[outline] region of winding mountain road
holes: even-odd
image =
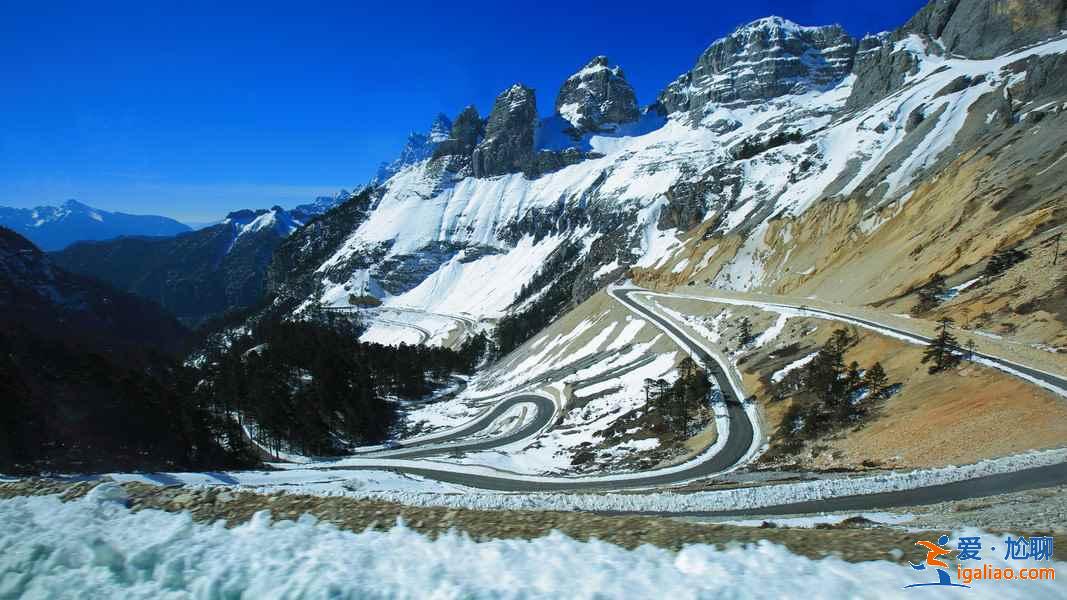
[[[669,320],[635,299],[635,295],[676,297],[802,311],[905,337],[916,343],[927,343],[929,339],[915,332],[852,315],[796,304],[747,301],[732,298],[702,297],[655,292],[629,287],[609,290],[609,294],[643,319],[647,319],[687,350],[710,373],[722,391],[728,425],[726,441],[710,452],[683,464],[649,472],[599,476],[531,476],[471,465],[460,466],[425,459],[437,456],[499,448],[531,438],[549,427],[557,417],[556,405],[546,397],[526,392],[505,398],[470,423],[443,435],[367,454],[365,458],[344,460],[336,469],[386,469],[480,489],[513,492],[580,492],[662,487],[715,476],[742,464],[751,453],[758,432],[741,401],[740,377],[726,361],[709,353],[702,344]],[[814,502],[784,503],[759,509],[683,513],[689,515],[791,514],[845,510],[862,510],[945,501],[1067,483],[1067,463],[981,477],[960,482],[927,486],[906,490],[831,498]],[[489,428],[496,419],[520,404],[532,404],[537,414],[522,426],[500,437],[469,439]],[[981,357],[1006,370],[1067,390],[1067,378],[992,355],[981,353]]]
[[[381,458],[419,458],[428,456],[485,450],[509,444],[532,437],[551,423],[555,410],[553,401],[541,395],[531,394],[521,394],[500,402],[471,422],[446,434],[426,441],[406,444],[402,443],[392,448],[371,452],[370,456]],[[472,440],[468,439],[486,430],[499,418],[513,408],[523,404],[531,404],[535,409],[535,414],[531,420],[515,430],[503,436]]]
[[[492,410],[448,435],[398,449],[377,452],[365,459],[345,460],[343,465],[325,468],[350,469],[387,469],[477,488],[511,492],[609,490],[658,487],[712,476],[736,467],[749,454],[755,439],[753,424],[742,404],[733,379],[726,376],[723,365],[674,325],[632,298],[632,294],[644,292],[636,288],[625,288],[609,292],[619,301],[681,343],[697,362],[706,368],[721,388],[729,425],[726,439],[712,456],[702,455],[684,464],[641,474],[625,474],[610,476],[541,477],[501,472],[485,473],[464,472],[448,466],[431,462],[403,463],[396,460],[419,458],[465,451],[487,450],[521,441],[545,427],[555,415],[554,405],[543,397],[527,394],[510,397],[496,404]],[[534,403],[539,411],[532,422],[504,437],[481,439],[467,443],[441,445],[481,432],[506,411],[520,403]]]

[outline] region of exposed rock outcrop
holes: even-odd
[[[855,69],[857,78],[847,104],[848,108],[861,108],[870,105],[901,87],[909,74],[915,73],[919,65],[914,52],[899,42],[917,35],[929,54],[947,53],[972,59],[988,59],[1054,36],[1067,28],[1067,3],[1062,0],[932,0],[901,28],[884,37],[885,43],[875,50],[860,53]]]
[[[534,133],[538,118],[534,90],[521,84],[515,84],[496,98],[485,129],[485,139],[475,148],[472,158],[474,177],[487,177],[522,171],[530,164],[534,148]]]
[[[836,84],[850,73],[858,44],[840,26],[804,27],[780,17],[767,17],[738,28],[732,34],[713,43],[699,58],[695,67],[670,84],[660,95],[657,102],[660,110],[666,113],[690,111],[698,114],[707,103],[750,103]]]
[[[941,40],[946,50],[951,53],[974,59],[987,59],[1054,36],[1067,28],[1067,4],[1062,0],[932,0],[901,28],[898,37],[914,33]]]
[[[602,125],[609,123],[626,123],[636,121],[640,115],[635,94],[620,66],[611,67],[607,56],[597,56],[576,73],[569,77],[558,92],[554,110],[573,126],[575,134],[580,134],[599,131]]]
[[[469,156],[483,137],[485,124],[474,106],[467,106],[456,118],[452,125],[448,137],[439,143],[432,154],[435,159],[445,156]]]

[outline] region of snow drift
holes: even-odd
[[[907,598],[903,585],[917,581],[913,571],[905,565],[881,561],[853,564],[834,558],[810,560],[771,543],[723,549],[692,544],[677,553],[649,546],[628,550],[599,541],[579,542],[556,532],[537,540],[495,540],[478,543],[461,534],[448,534],[434,541],[399,524],[389,531],[346,532],[306,516],[296,521],[274,521],[263,511],[236,528],[193,523],[189,515],[150,510],[132,512],[124,507],[124,493],[118,485],[104,483],[83,499],[63,504],[57,497],[18,498],[0,501],[0,597],[45,598],[91,597],[154,598],[559,598],[671,597],[682,598]],[[1052,597],[1058,594],[1055,582],[1030,582],[1026,585],[979,581],[967,594],[970,598]]]

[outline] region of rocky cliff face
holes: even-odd
[[[670,84],[658,97],[658,106],[667,113],[688,112],[698,113],[709,103],[731,104],[761,102],[787,94],[795,94],[834,86],[850,73],[857,44],[840,26],[804,27],[779,17],[768,17],[740,27],[730,35],[713,43],[699,58],[695,67]]]
[[[974,59],[988,59],[1018,48],[1054,37],[1067,28],[1067,4],[1061,0],[933,0],[901,28],[898,38],[908,34],[918,34],[931,39],[939,39],[946,51],[954,55]]]
[[[855,90],[847,103],[850,108],[864,107],[904,86],[909,77],[918,72],[917,56],[928,51],[931,55],[987,60],[1057,36],[1067,28],[1067,4],[1062,0],[933,0],[903,26],[891,33],[882,36],[882,43],[857,61]]]
[[[485,128],[485,137],[473,151],[472,160],[474,177],[488,177],[523,171],[530,164],[534,147],[534,133],[538,117],[534,90],[521,84],[515,84],[496,98]]]
[[[539,118],[534,90],[521,84],[516,84],[499,94],[487,119],[482,119],[474,106],[468,106],[451,123],[441,114],[428,135],[413,134],[401,155],[391,163],[385,163],[369,185],[383,184],[405,167],[430,159],[427,175],[437,180],[436,190],[467,177],[484,178],[520,173],[531,180],[598,155],[589,148],[589,136],[596,134],[611,134],[617,126],[636,122],[641,116],[635,96],[620,67],[610,65],[606,57],[598,56],[565,81],[557,97],[555,114],[546,118]]]
[[[600,131],[602,126],[609,123],[629,123],[639,119],[639,111],[635,94],[620,66],[611,67],[607,56],[597,56],[576,73],[569,77],[561,88],[556,98],[555,109],[571,126],[577,136],[592,132]]]
[[[474,106],[467,106],[456,118],[447,137],[438,144],[434,151],[433,158],[438,159],[445,156],[469,157],[484,136],[485,124]]]

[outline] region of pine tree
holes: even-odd
[[[935,274],[928,283],[917,291],[918,301],[911,311],[914,315],[918,315],[930,311],[941,303],[946,292],[945,279],[941,274]]]
[[[675,401],[677,409],[677,420],[678,432],[684,436],[688,433],[689,415],[686,388],[686,380],[682,379],[676,388],[675,393]]]
[[[864,373],[863,380],[863,385],[867,388],[868,399],[876,401],[881,399],[886,391],[888,379],[886,374],[880,362],[877,362]]]
[[[938,322],[938,336],[928,345],[921,362],[924,364],[932,362],[927,371],[932,374],[954,367],[958,364],[960,348],[956,339],[952,334],[950,330],[954,322],[950,317],[943,317]]]
[[[862,377],[858,361],[852,361],[849,365],[845,376],[847,388],[850,394],[858,390],[862,384]]]
[[[747,347],[753,340],[750,320],[746,317],[742,317],[739,324],[739,329],[738,340],[740,347]]]
[[[698,369],[694,360],[691,357],[687,356],[681,360],[679,364],[679,371],[682,378],[687,380],[695,375]]]
[[[843,354],[852,344],[854,340],[847,329],[839,328],[832,333],[829,343],[839,354]]]

